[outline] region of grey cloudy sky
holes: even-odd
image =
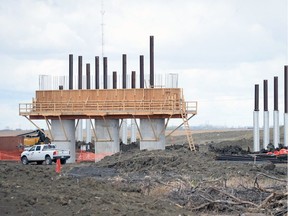
[[[288,24],[287,5],[287,0],[127,0],[104,0],[104,53],[109,59],[109,74],[113,71],[121,71],[121,60],[123,52],[128,56],[128,71],[139,69],[138,63],[139,55],[145,55],[145,73],[148,73],[149,63],[149,36],[154,34],[155,44],[155,74],[179,73],[179,86],[184,89],[185,99],[189,101],[198,101],[198,115],[191,120],[191,126],[205,124],[239,127],[238,126],[252,126],[254,85],[260,83],[260,96],[262,96],[262,84],[264,79],[268,79],[269,85],[269,110],[273,111],[273,76],[279,76],[279,99],[280,117],[283,112],[283,85],[284,75],[283,71],[284,65],[288,64],[287,43]],[[42,74],[53,75],[68,75],[68,54],[73,53],[76,67],[76,59],[78,55],[82,55],[85,63],[92,63],[95,55],[101,56],[102,49],[101,12],[101,0],[85,0],[81,1],[73,0],[0,0],[0,71],[1,75],[0,84],[0,129],[9,128],[31,128],[35,127],[23,117],[18,116],[18,103],[23,102],[31,102],[33,96],[39,85],[38,75]],[[260,100],[261,111],[263,104]],[[280,118],[280,125],[284,121]]]

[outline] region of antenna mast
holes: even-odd
[[[101,2],[101,12],[100,10],[101,14],[101,25],[102,41],[102,60],[104,56],[104,16],[105,12],[104,9],[104,5],[103,0]]]

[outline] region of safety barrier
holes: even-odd
[[[112,155],[112,153],[104,153],[96,154],[91,152],[81,151],[76,153],[76,160],[78,163],[83,162],[92,162],[99,161],[105,157],[108,156]],[[20,161],[21,152],[23,151],[0,151],[0,161]]]
[[[112,155],[112,153],[102,153],[96,154],[92,152],[81,151],[76,153],[76,160],[78,163],[83,162],[95,162],[99,161],[105,157],[108,156]]]
[[[0,160],[7,161],[20,161],[20,159],[21,151],[17,151],[19,150],[15,151],[0,151]]]

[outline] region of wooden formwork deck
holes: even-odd
[[[82,90],[58,90],[36,91],[36,96],[31,103],[23,103],[19,104],[19,114],[23,116],[28,116],[32,119],[51,119],[60,118],[64,119],[107,118],[181,118],[181,113],[193,114],[197,114],[197,102],[185,102],[181,88],[151,88],[149,89],[104,89]]]

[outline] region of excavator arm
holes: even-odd
[[[24,146],[31,146],[37,144],[45,143],[46,144],[51,143],[51,140],[45,134],[43,128],[42,130],[38,130],[38,129],[33,131],[17,135],[20,136],[24,136]]]

